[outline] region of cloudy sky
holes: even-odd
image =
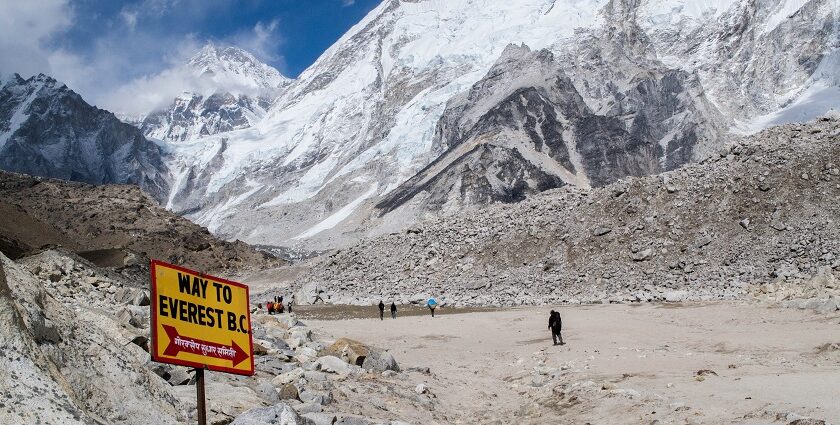
[[[0,0],[0,76],[17,72],[25,77],[42,72],[61,80],[91,103],[119,112],[135,113],[146,106],[115,95],[141,85],[146,90],[158,89],[149,85],[167,70],[184,61],[208,41],[235,44],[248,50],[286,75],[293,78],[314,62],[321,53],[378,4],[381,0],[137,0],[127,1],[105,0]],[[159,88],[164,91],[175,89],[170,85]]]

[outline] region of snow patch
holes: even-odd
[[[334,227],[351,215],[362,203],[373,195],[377,190],[379,186],[378,183],[374,183],[367,192],[342,208],[338,211],[301,234],[291,239],[296,240],[309,238],[319,233]]]

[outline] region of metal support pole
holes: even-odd
[[[196,376],[197,405],[198,425],[207,425],[206,413],[205,394],[204,368],[195,368]]]

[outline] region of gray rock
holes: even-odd
[[[312,421],[316,425],[332,425],[337,422],[337,418],[335,414],[320,412],[322,413],[306,413],[302,414],[302,416]]]
[[[277,391],[278,397],[282,400],[295,400],[299,399],[299,392],[296,386],[290,383],[287,383],[280,386]]]
[[[274,386],[266,382],[260,382],[254,389],[258,396],[270,404],[275,404],[280,402],[281,398],[280,398],[276,389]]]
[[[610,233],[613,230],[607,227],[596,227],[591,233],[595,236],[603,236]]]
[[[636,262],[649,261],[652,257],[654,252],[652,248],[648,248],[635,253],[631,253],[631,259]]]
[[[318,413],[323,411],[323,406],[319,403],[315,403],[309,402],[311,403],[303,403],[296,407],[297,412],[302,415],[308,413]]]
[[[231,425],[314,425],[314,422],[297,414],[294,409],[284,403],[280,403],[273,406],[267,407],[263,407],[251,409],[237,416]]]
[[[337,357],[333,356],[325,356],[318,358],[315,362],[318,366],[319,370],[329,373],[334,373],[342,375],[348,375],[351,371],[350,365]]]
[[[816,311],[821,314],[827,314],[832,313],[840,309],[840,306],[838,306],[838,302],[834,299],[828,299],[820,304],[820,305],[816,307]]]
[[[308,390],[300,391],[299,398],[303,403],[313,403],[321,405],[326,405],[331,402],[332,398],[329,392],[321,392]]]
[[[395,358],[389,353],[385,351],[376,350],[372,350],[365,359],[361,367],[370,371],[382,372],[387,370],[398,371],[400,370]]]
[[[335,425],[370,425],[373,423],[369,419],[361,417],[344,417],[337,421]]]

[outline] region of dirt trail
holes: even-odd
[[[385,319],[306,320],[309,325],[329,336],[347,336],[390,349],[404,369],[413,366],[430,367],[431,375],[412,373],[407,378],[426,384],[444,406],[452,423],[487,423],[516,417],[520,423],[545,423],[549,421],[612,423],[766,423],[778,420],[785,424],[800,417],[812,417],[840,424],[840,317],[746,303],[722,303],[701,305],[617,305],[561,307],[567,346],[552,346],[547,327],[548,308],[530,308],[446,315],[401,317],[396,320]]]

